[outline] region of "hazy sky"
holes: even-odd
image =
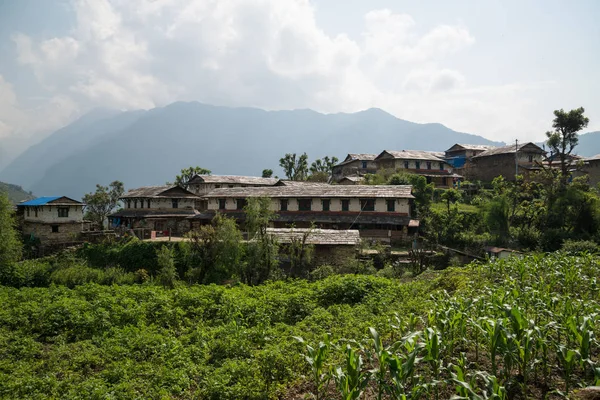
[[[416,122],[440,122],[456,130],[479,134],[494,140],[542,140],[551,123],[553,109],[584,106],[591,121],[588,131],[600,129],[600,1],[507,0],[495,1],[303,0],[0,0],[0,142],[33,141],[96,106],[124,109],[151,108],[179,100],[196,100],[217,105],[254,106],[269,109],[311,108],[323,112],[350,112],[373,107],[380,107],[398,117]]]

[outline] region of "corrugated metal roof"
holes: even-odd
[[[445,151],[447,152],[456,151],[459,149],[458,148],[466,150],[480,150],[484,151],[495,148],[497,146],[485,145],[464,144],[459,144],[457,143]],[[453,149],[456,147],[457,149]]]
[[[325,182],[300,181],[286,180],[284,180],[280,179],[276,184],[276,186],[285,186],[296,187],[317,186],[329,186],[329,184]]]
[[[47,196],[45,197],[41,197],[31,200],[26,201],[18,204],[17,206],[39,206],[46,205],[52,203],[55,205],[84,204],[72,199],[65,196]],[[66,199],[65,203],[56,201],[61,199]]]
[[[200,184],[204,183],[223,184],[237,184],[260,185],[271,186],[278,182],[278,178],[267,178],[251,176],[220,175],[195,175],[188,183],[189,185]]]
[[[316,245],[350,245],[355,246],[360,244],[360,235],[358,230],[343,230],[321,229],[295,228],[267,228],[267,234],[271,235],[277,239],[281,243],[290,243],[294,240],[302,240],[304,235],[308,234],[306,241],[307,244]]]
[[[378,159],[385,155],[386,153],[391,156],[395,159],[420,160],[439,161],[444,162],[443,158],[446,154],[443,152],[426,151],[414,150],[405,150],[399,151],[385,150],[375,159]]]
[[[167,186],[150,186],[142,187],[130,190],[121,197],[122,199],[133,198],[198,198],[198,196],[178,186],[165,185]],[[165,193],[170,191],[172,193]]]
[[[531,150],[541,154],[546,152],[541,148],[535,144],[531,142],[526,143],[522,143],[517,146],[511,144],[506,146],[498,147],[487,150],[473,157],[474,158],[480,158],[502,154],[511,154],[516,152],[516,146],[520,152],[525,146],[531,148]]]
[[[349,153],[345,159],[341,162],[336,165],[337,166],[345,165],[356,161],[370,161],[374,160],[377,156],[376,154],[362,153]]]
[[[303,198],[307,197],[320,198],[413,198],[411,192],[413,187],[409,185],[302,185],[298,186],[282,186],[260,187],[232,188],[225,188],[215,189],[202,196],[206,198],[217,198],[238,197],[236,198],[251,197],[290,198]]]

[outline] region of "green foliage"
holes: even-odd
[[[167,246],[161,246],[157,251],[157,261],[159,268],[157,277],[159,282],[166,288],[173,289],[178,278],[177,271],[175,267],[173,250]]]
[[[190,167],[182,169],[179,175],[176,176],[174,184],[182,187],[187,189],[189,181],[196,175],[210,175],[212,171],[198,166],[195,167]]]
[[[273,174],[273,170],[271,169],[263,169],[262,173],[262,177],[265,178],[271,178]]]
[[[291,180],[298,181],[306,180],[309,171],[308,164],[308,157],[306,153],[304,153],[298,157],[297,157],[296,153],[288,153],[279,160],[279,165],[283,170],[287,178]]]
[[[113,181],[108,187],[97,184],[95,193],[88,193],[83,196],[83,202],[85,203],[86,213],[86,219],[89,219],[99,227],[102,228],[107,216],[118,206],[119,198],[124,194],[124,186],[122,182],[118,181]]]
[[[396,173],[387,179],[387,183],[387,184],[394,185],[412,185],[413,187],[412,193],[415,198],[415,217],[423,217],[427,215],[430,209],[432,200],[432,196],[434,189],[433,183],[428,184],[426,178],[420,175],[403,173]],[[375,177],[365,180],[370,184],[385,184],[386,182],[381,182]]]
[[[561,181],[565,186],[569,173],[569,168],[571,164],[569,157],[578,143],[578,132],[587,126],[589,122],[588,118],[584,116],[585,109],[582,107],[566,112],[562,109],[553,111],[555,116],[553,124],[554,131],[546,132],[547,142],[553,156],[557,157],[559,162],[561,171]]]
[[[20,259],[22,250],[16,229],[16,224],[11,204],[8,199],[5,193],[0,192],[0,282],[12,279],[14,264]]]
[[[261,283],[273,276],[274,271],[278,268],[279,264],[278,260],[279,248],[278,244],[273,236],[267,234],[267,229],[271,221],[275,216],[274,212],[270,210],[271,199],[267,198],[250,198],[244,209],[246,216],[245,225],[246,225],[248,241],[246,245],[245,261],[241,273],[241,277],[244,283],[252,285]]]
[[[592,241],[586,240],[579,240],[581,241],[573,240],[567,240],[562,244],[561,250],[569,254],[575,255],[583,253],[596,254],[600,253],[600,248],[598,244]]]

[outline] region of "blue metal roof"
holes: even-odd
[[[23,202],[18,204],[18,206],[40,206],[45,205],[50,202],[61,198],[63,196],[55,196],[53,197],[41,197],[31,200]]]

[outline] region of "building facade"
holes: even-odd
[[[109,215],[109,225],[115,228],[121,227],[141,231],[140,237],[149,237],[153,231],[163,235],[181,235],[187,233],[190,229],[190,222],[187,218],[197,214],[196,205],[199,197],[193,193],[179,186],[149,186],[130,190],[120,198],[124,205],[123,209]]]
[[[463,177],[454,173],[450,165],[445,161],[443,152],[415,151],[397,151],[385,150],[376,157],[375,162],[378,170],[384,170],[417,174],[425,177],[428,183],[434,183],[436,187],[446,188],[451,187]]]
[[[224,188],[247,187],[254,187],[273,186],[278,182],[278,178],[266,178],[250,176],[218,175],[195,175],[188,183],[188,190],[193,193],[199,195],[203,195],[214,189]]]
[[[357,177],[362,176],[368,173],[375,173],[377,170],[377,166],[375,162],[376,154],[359,153],[349,153],[343,161],[332,168],[332,179],[335,183],[341,181],[343,178],[351,176]]]
[[[545,151],[534,143],[529,142],[516,145],[511,145],[489,149],[471,158],[472,164],[470,175],[470,179],[490,182],[495,178],[502,175],[505,179],[514,181],[516,172],[526,178],[532,173],[541,169],[541,165],[544,161]]]
[[[304,186],[285,186],[242,188],[228,188],[216,189],[203,196],[207,202],[207,210],[191,218],[196,225],[209,223],[217,212],[234,217],[242,226],[245,218],[244,208],[249,197],[265,197],[271,199],[271,209],[276,215],[273,221],[273,227],[280,228],[294,226],[298,228],[308,228],[314,223],[316,227],[324,229],[358,229],[361,237],[379,240],[389,243],[404,241],[414,231],[409,229],[411,218],[412,187],[403,185],[358,185],[354,186],[334,185],[308,185]],[[414,220],[412,226],[417,226]]]
[[[83,212],[84,204],[80,202],[64,196],[56,197],[42,197],[17,204],[17,216],[21,222],[21,229],[23,234],[34,240],[38,239],[42,245],[48,245],[78,242],[82,231],[88,231],[90,227],[90,222],[84,221]]]

